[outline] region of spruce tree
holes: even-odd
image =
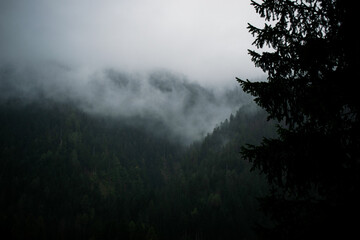
[[[273,226],[262,227],[261,232],[266,239],[308,239],[315,236],[321,237],[332,236],[344,237],[356,233],[357,221],[353,217],[359,217],[359,166],[360,162],[359,129],[359,97],[357,85],[359,79],[359,41],[356,35],[356,11],[352,2],[344,0],[264,0],[259,3],[251,1],[256,11],[267,22],[262,29],[249,24],[248,29],[255,38],[254,44],[259,50],[267,46],[270,51],[249,50],[253,63],[267,73],[267,80],[262,82],[237,79],[244,91],[254,96],[256,103],[267,111],[269,119],[274,119],[280,122],[278,129],[278,138],[266,139],[258,146],[248,145],[241,150],[243,157],[253,163],[253,169],[258,169],[265,174],[271,187],[271,193],[265,198],[261,200],[263,209],[273,218]]]

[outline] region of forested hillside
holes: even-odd
[[[150,124],[147,119],[118,118],[93,115],[83,112],[71,104],[50,102],[35,102],[28,104],[14,100],[7,100],[0,103],[0,224],[3,232],[15,239],[33,238],[40,239],[222,239],[250,239],[254,237],[253,232],[254,223],[265,220],[258,210],[256,198],[266,193],[266,185],[256,172],[250,173],[249,163],[241,159],[239,152],[241,144],[259,142],[264,135],[270,136],[274,134],[274,125],[266,122],[264,113],[249,106],[242,107],[237,113],[221,124],[203,140],[188,146],[164,136],[148,130],[148,126],[161,128],[158,123]],[[144,121],[144,129],[141,124],[132,125],[134,121]]]
[[[258,240],[359,239],[360,191],[360,129],[358,81],[360,77],[360,43],[355,35],[358,19],[356,5],[344,0],[266,0],[230,1],[212,0],[92,1],[84,0],[70,1],[19,0],[0,2],[0,235],[2,239],[60,239],[183,240]]]

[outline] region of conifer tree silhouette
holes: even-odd
[[[269,47],[269,51],[248,50],[253,62],[269,75],[266,82],[253,82],[237,78],[244,91],[254,96],[256,103],[267,111],[269,119],[280,121],[277,139],[264,139],[260,146],[248,145],[241,149],[243,157],[253,163],[253,169],[258,169],[265,174],[272,190],[269,195],[261,200],[263,210],[273,218],[273,227],[263,227],[261,232],[266,239],[308,239],[312,237],[338,236],[343,237],[356,233],[356,221],[351,218],[359,216],[359,171],[360,157],[359,94],[356,85],[359,80],[359,41],[355,34],[356,11],[351,1],[333,0],[264,0],[259,3],[252,1],[255,10],[267,22],[262,29],[248,24],[249,31],[255,38],[253,44],[259,49]]]

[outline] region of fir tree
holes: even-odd
[[[266,239],[308,239],[310,235],[320,237],[337,235],[341,237],[355,233],[356,222],[352,217],[358,216],[359,174],[360,153],[359,138],[359,99],[356,85],[359,78],[359,41],[355,36],[355,10],[350,1],[334,0],[264,0],[260,3],[251,1],[257,13],[268,22],[262,29],[248,24],[249,32],[255,36],[254,44],[258,49],[266,46],[273,50],[260,52],[249,50],[253,63],[269,75],[266,82],[253,82],[237,79],[244,90],[254,96],[256,103],[267,111],[269,119],[274,119],[282,123],[278,127],[279,139],[264,139],[260,146],[248,145],[242,148],[243,157],[253,163],[253,169],[258,169],[265,174],[272,187],[271,194],[262,200],[263,209],[274,219],[274,226],[262,231]]]

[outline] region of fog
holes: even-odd
[[[196,83],[190,82],[185,76],[164,70],[160,70],[149,72],[122,72],[112,69],[107,69],[95,72],[84,72],[53,62],[43,63],[43,68],[31,66],[20,67],[7,65],[0,68],[0,88],[1,94],[0,99],[3,103],[14,98],[25,104],[34,103],[40,103],[45,105],[47,102],[68,103],[91,115],[109,117],[122,120],[137,127],[145,127],[153,133],[165,135],[171,139],[176,139],[181,142],[187,144],[200,139],[212,131],[214,127],[227,118],[244,104],[248,104],[251,100],[250,96],[244,94],[239,87],[228,89],[216,90],[204,87]]]
[[[0,0],[0,89],[1,99],[17,98],[27,102],[46,100],[74,103],[79,109],[92,114],[124,118],[151,119],[159,125],[171,135],[185,142],[190,142],[201,138],[242,105],[250,102],[250,98],[242,93],[236,82],[235,77],[254,79],[263,77],[263,73],[254,66],[246,52],[253,40],[246,28],[248,22],[255,24],[260,22],[249,1],[229,0],[103,0],[31,0]]]
[[[217,86],[226,84],[233,85],[235,76],[239,76],[247,78],[255,78],[262,75],[261,70],[256,69],[247,54],[247,49],[251,47],[253,39],[246,29],[248,21],[254,24],[260,21],[257,15],[248,0],[134,0],[30,0],[0,0],[0,62],[16,62],[55,61],[86,69],[98,69],[111,68],[129,71],[148,71],[153,69],[162,68],[183,74],[195,81],[207,85]]]

